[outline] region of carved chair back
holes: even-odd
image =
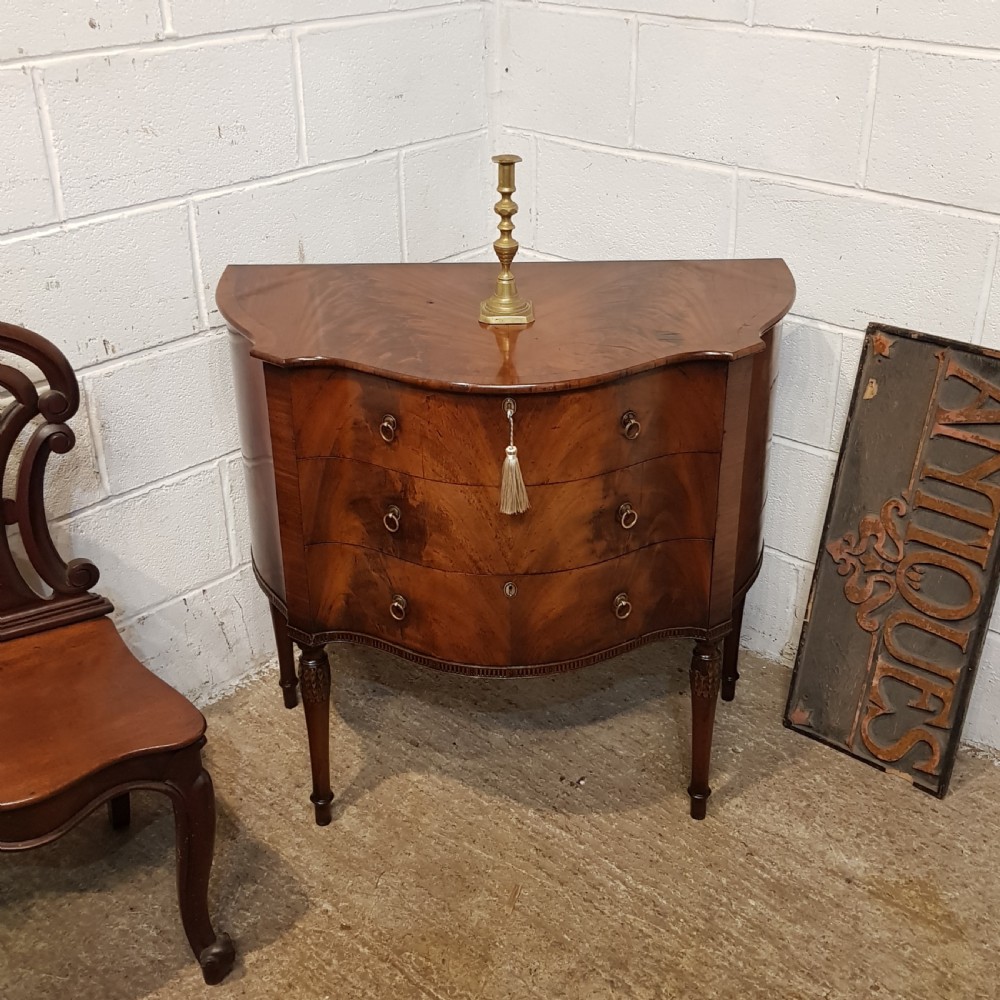
[[[80,405],[79,386],[71,366],[60,350],[40,335],[22,327],[0,322],[0,352],[18,357],[39,370],[48,385],[39,389],[29,374],[9,364],[0,362],[0,385],[9,397],[0,411],[0,466],[4,485],[2,502],[4,529],[0,542],[0,641],[100,616],[112,610],[109,601],[89,592],[100,577],[95,564],[81,557],[64,562],[54,545],[47,521],[44,492],[47,462],[51,453],[65,454],[73,448],[76,436],[68,424]],[[11,546],[11,533],[17,530],[29,566],[48,593],[40,593],[27,572],[18,563]],[[18,445],[26,432],[23,448]]]

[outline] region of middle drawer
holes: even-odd
[[[718,481],[719,453],[692,452],[664,456],[606,474],[567,482],[529,486],[530,510],[513,516],[500,513],[498,487],[443,483],[352,460],[332,458],[299,459],[298,468],[305,544],[335,542],[361,546],[432,568],[461,573],[541,573],[577,568],[610,559],[667,540],[714,537],[716,513],[714,491],[706,487]]]

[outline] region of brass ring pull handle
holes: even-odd
[[[383,517],[383,523],[387,531],[391,533],[395,533],[399,530],[401,519],[401,512],[399,507],[395,505],[389,505]]]
[[[401,595],[397,594],[393,596],[390,606],[390,615],[397,621],[402,621],[406,617],[407,609],[407,600]]]
[[[638,520],[638,513],[629,502],[625,502],[619,508],[617,514],[618,521],[621,527],[625,530],[631,530],[636,524]]]
[[[387,414],[383,416],[379,429],[380,435],[385,442],[390,443],[394,440],[397,428],[397,419],[391,414]]]
[[[621,620],[628,618],[632,610],[632,605],[628,599],[627,594],[623,592],[617,595],[614,600],[614,612],[617,618]]]
[[[629,410],[624,413],[621,418],[621,423],[625,437],[630,440],[635,440],[639,435],[641,431],[641,425],[634,411]]]

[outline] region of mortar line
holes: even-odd
[[[486,252],[490,249],[490,245],[486,244],[475,248],[459,252],[442,258],[438,258],[437,263],[454,263],[468,261]]]
[[[813,570],[815,564],[786,552],[773,546],[764,544],[764,552],[769,553],[781,559],[809,572]]]
[[[937,213],[995,224],[1000,220],[1000,210],[995,212],[959,206],[908,195],[902,195],[870,188],[859,189],[852,183],[821,180],[740,165],[741,176],[780,184],[799,189],[899,207],[914,208],[932,207]],[[629,149],[523,128],[524,132],[560,145],[644,161],[694,167],[715,172],[723,171],[728,175],[735,164],[638,149]]]
[[[795,312],[790,312],[786,317],[788,321],[809,324],[823,331],[837,333],[842,335],[846,334],[863,337],[864,331],[851,327],[835,324],[828,321]]]
[[[227,529],[227,533],[230,555],[230,567],[235,570],[239,563],[239,558],[238,554],[239,548],[236,532],[235,516],[229,480],[224,464],[229,460],[225,457],[218,459],[217,465],[223,501],[223,508]]]
[[[825,29],[799,28],[759,23],[754,19],[753,34],[778,38],[797,38],[805,40],[824,41],[861,48],[881,47],[988,61],[1000,61],[1000,49],[986,46],[949,42],[936,42],[923,39],[910,39],[898,36],[883,36],[868,34],[854,34]],[[745,34],[750,30],[746,20],[700,18],[696,16],[675,14],[656,14],[647,10],[590,8],[547,0],[539,4],[539,8],[567,14],[575,13],[584,16],[639,15],[645,23],[684,26],[695,28]],[[507,0],[519,6],[528,6],[516,0]]]
[[[541,216],[543,208],[539,201],[539,152],[537,135],[529,134],[528,138],[531,145],[532,155],[532,190],[534,201],[531,232],[532,244],[537,243]]]
[[[728,250],[728,256],[735,259],[736,253],[738,230],[739,198],[740,190],[740,169],[737,167],[733,169],[732,180],[732,200],[729,237]]]
[[[487,33],[487,128],[490,156],[495,155],[498,151],[497,145],[499,137],[503,90],[502,84],[504,56],[503,43],[503,22],[501,0],[494,0]]]
[[[308,165],[308,151],[306,127],[305,103],[301,56],[300,39],[298,32],[293,31],[291,35],[292,49],[293,88],[296,107],[297,148],[297,159],[300,167]]]
[[[404,186],[404,175],[403,154],[400,150],[397,154],[397,191],[399,215],[398,221],[399,229],[399,240],[401,259],[404,263],[408,261],[409,255]]]
[[[748,27],[754,26],[756,0],[748,0],[748,5],[746,21],[745,22]]]
[[[88,47],[61,52],[19,56],[0,59],[0,67],[45,66],[94,57],[111,57],[119,55],[155,54],[246,41],[274,39],[283,31],[299,30],[302,34],[348,25],[389,22],[406,19],[428,19],[447,12],[456,13],[485,7],[486,0],[479,2],[456,4],[441,4],[422,8],[290,21],[180,36],[175,31],[172,37],[161,40],[146,40],[103,47]]]
[[[130,612],[129,616],[120,619],[121,627],[127,627],[133,625],[141,619],[157,613],[185,600],[197,597],[204,589],[237,577],[250,563],[243,563],[219,575],[200,582],[195,586],[188,590],[150,605],[136,612]]]
[[[196,207],[193,201],[187,201],[187,219],[192,271],[195,288],[195,294],[198,311],[198,319],[201,330],[205,330],[209,327],[208,311],[196,221]]]
[[[998,254],[1000,254],[1000,230],[994,234],[988,255],[985,273],[972,335],[972,342],[981,345],[985,334],[985,324],[994,284],[996,280]]]
[[[127,354],[117,355],[75,370],[79,377],[91,377],[120,369],[152,358],[165,356],[206,343],[214,338],[220,340],[229,328],[223,326],[194,332],[166,342],[149,346]]]
[[[104,502],[112,496],[104,447],[103,437],[100,432],[100,426],[95,407],[93,395],[89,390],[90,386],[81,381],[85,412],[88,424],[102,490],[105,494],[98,503]]]
[[[68,525],[84,515],[90,514],[145,495],[165,486],[172,486],[212,468],[222,459],[240,452],[226,452],[148,483],[115,493],[111,493],[103,498],[52,520],[52,524],[60,526]]]
[[[876,49],[873,56],[869,79],[869,83],[859,150],[859,157],[856,183],[859,188],[864,188],[866,183],[872,137],[874,125],[877,96],[877,88],[880,63],[881,49]]]
[[[792,439],[776,433],[772,433],[772,442],[779,442],[794,449],[810,454],[816,457],[822,457],[829,458],[832,454],[835,458],[837,453],[828,448],[814,445]]]
[[[627,130],[627,147],[632,148],[635,144],[635,135],[637,110],[639,21],[638,17],[633,17],[630,22],[630,71],[628,105],[629,114]]]
[[[400,150],[415,151],[440,147],[486,134],[485,126],[453,135],[421,141],[373,153],[292,169],[264,177],[238,181],[216,187],[151,200],[147,202],[107,209],[85,215],[68,218],[61,222],[11,231],[0,236],[0,247],[107,222],[121,220],[166,209],[179,207],[191,200],[197,203],[231,194],[251,191],[367,164],[383,163],[395,157]]]
[[[176,37],[176,32],[173,23],[172,9],[171,0],[159,0],[159,7],[164,38],[169,38]]]
[[[62,187],[60,170],[55,146],[50,113],[42,70],[33,67],[30,74],[43,144],[44,152],[48,168],[53,204],[57,217],[61,220],[67,218]]]

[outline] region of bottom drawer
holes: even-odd
[[[487,666],[521,666],[574,660],[625,643],[645,634],[667,628],[701,626],[707,621],[711,540],[683,539],[665,542],[598,564],[557,573],[503,576],[462,574],[427,568],[363,548],[332,543],[310,546],[307,551],[309,586],[317,631],[342,631],[364,634],[439,660]]]

